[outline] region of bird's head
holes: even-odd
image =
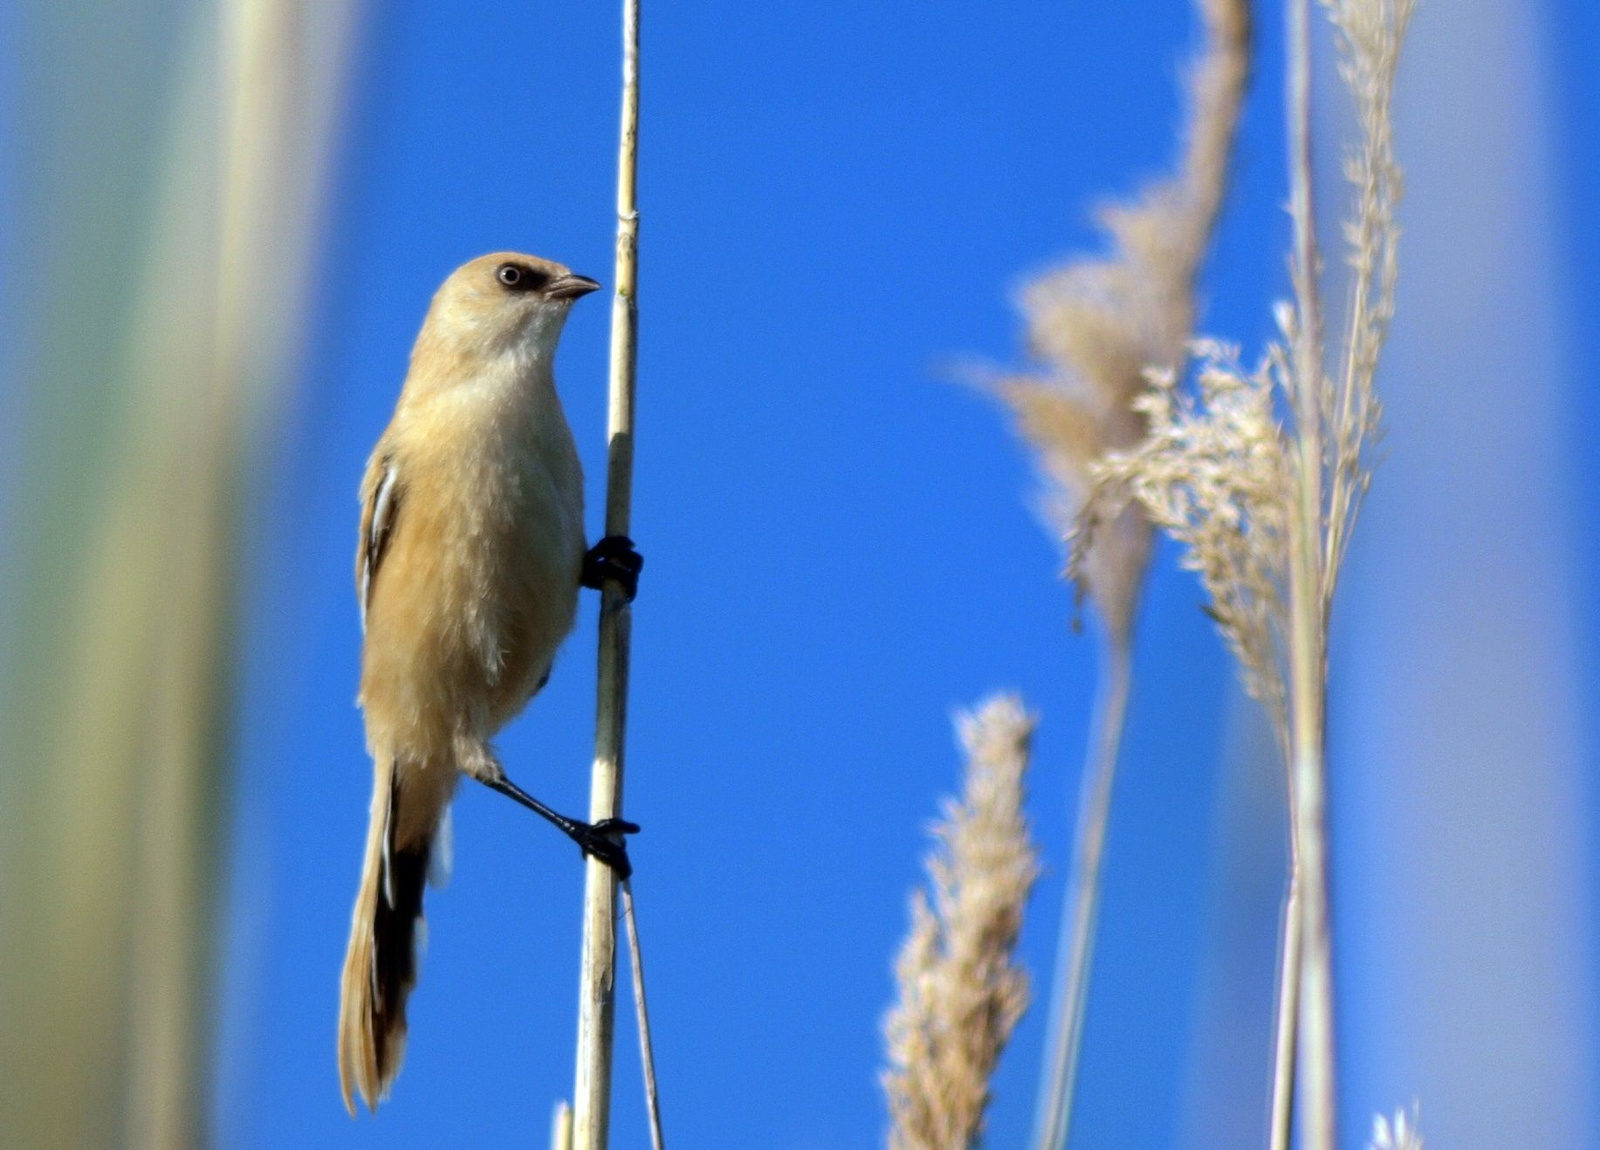
[[[495,252],[467,262],[449,276],[434,297],[419,346],[426,340],[458,355],[492,356],[508,353],[547,356],[553,352],[573,300],[600,288],[596,281],[573,273],[562,264],[515,252]]]

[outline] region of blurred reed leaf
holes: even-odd
[[[0,746],[7,748],[0,832],[0,1024],[8,1037],[0,1072],[0,1142],[7,1145],[172,1147],[204,1144],[213,941],[228,819],[226,752],[244,494],[299,339],[301,303],[354,6],[236,0],[200,7],[170,5],[144,29],[177,59],[168,91],[146,76],[139,105],[110,112],[111,123],[159,141],[153,162],[106,167],[93,130],[42,170],[76,213],[39,195],[33,244],[78,256],[32,283],[37,354],[23,364],[24,463],[7,500],[14,551],[5,560]],[[51,87],[29,132],[50,133],[93,116],[110,94],[89,83],[82,94]],[[70,24],[91,15],[66,6],[42,16],[41,47],[88,56],[107,45],[73,40]],[[53,75],[92,69],[92,60],[56,59]]]

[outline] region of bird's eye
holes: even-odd
[[[551,279],[550,274],[519,264],[507,263],[499,266],[496,272],[496,279],[510,291],[521,293],[536,291],[544,287]]]

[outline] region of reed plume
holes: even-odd
[[[1335,1052],[1325,799],[1327,632],[1334,588],[1362,497],[1367,490],[1382,412],[1372,384],[1394,306],[1401,179],[1393,148],[1391,103],[1401,43],[1414,8],[1413,0],[1320,0],[1335,28],[1341,78],[1355,99],[1360,138],[1344,164],[1354,203],[1343,230],[1350,275],[1350,303],[1339,371],[1327,372],[1311,166],[1309,0],[1290,0],[1290,182],[1294,245],[1290,263],[1295,299],[1276,308],[1279,336],[1252,373],[1240,369],[1235,351],[1221,343],[1199,343],[1199,395],[1193,400],[1179,393],[1175,374],[1160,373],[1141,403],[1150,431],[1138,446],[1111,454],[1094,469],[1095,483],[1080,519],[1074,565],[1084,566],[1100,532],[1136,505],[1184,546],[1184,565],[1198,572],[1210,596],[1212,615],[1238,659],[1246,686],[1270,711],[1290,772],[1293,870],[1280,976],[1283,1003],[1296,1005],[1306,1144],[1314,1150],[1335,1147]],[[1274,1099],[1287,1098],[1289,1060],[1280,1043]],[[1287,1142],[1286,1107],[1274,1116],[1274,1145]],[[1288,426],[1278,423],[1278,397]]]
[[[1377,1115],[1374,1120],[1373,1133],[1368,1150],[1423,1150],[1423,1140],[1417,1127],[1415,1113],[1409,1117],[1404,1110],[1395,1112],[1392,1122],[1387,1116]]]
[[[1068,549],[1080,514],[1095,483],[1095,467],[1109,453],[1135,447],[1149,431],[1148,415],[1140,404],[1149,371],[1177,372],[1197,313],[1196,280],[1225,194],[1229,159],[1249,72],[1251,17],[1247,0],[1196,0],[1204,39],[1191,68],[1187,120],[1176,171],[1127,202],[1102,207],[1099,216],[1111,250],[1104,257],[1076,259],[1025,284],[1020,299],[1034,370],[987,376],[980,381],[1012,411],[1021,437],[1032,447],[1042,481],[1041,510],[1048,526]],[[1096,547],[1069,568],[1074,584],[1101,622],[1102,668],[1081,792],[1069,893],[1063,908],[1051,1010],[1051,1036],[1040,1089],[1035,1145],[1060,1150],[1068,1138],[1098,911],[1101,866],[1115,775],[1131,686],[1133,628],[1152,545],[1151,520],[1135,501],[1126,501],[1100,528]]]
[[[1288,749],[1288,720],[1282,658],[1291,464],[1274,408],[1274,392],[1286,368],[1281,349],[1271,349],[1258,371],[1240,369],[1234,348],[1202,341],[1194,346],[1206,359],[1198,374],[1198,396],[1185,393],[1175,372],[1153,373],[1147,391],[1134,402],[1149,423],[1146,438],[1133,449],[1110,453],[1094,468],[1098,483],[1082,515],[1070,571],[1077,572],[1100,545],[1102,523],[1119,521],[1131,504],[1183,546],[1179,565],[1196,573],[1208,595],[1208,612],[1238,661],[1246,690],[1268,709],[1285,755]]]
[[[992,1072],[1028,1000],[1028,977],[1013,959],[1025,903],[1037,873],[1037,858],[1023,814],[1024,782],[1035,721],[1015,697],[998,696],[956,720],[967,759],[961,799],[947,800],[932,833],[936,844],[926,863],[932,895],[919,889],[911,898],[911,927],[895,967],[900,997],[883,1022],[889,1067],[882,1077],[891,1115],[890,1150],[966,1150],[980,1136]]]
[[[1245,0],[1196,0],[1206,39],[1192,67],[1185,143],[1174,174],[1149,186],[1128,202],[1105,205],[1097,212],[1111,251],[1101,258],[1079,258],[1028,281],[1018,299],[1036,369],[983,380],[1013,412],[1021,435],[1033,449],[1043,482],[1042,511],[1064,545],[1069,543],[1083,502],[1094,483],[1093,467],[1107,452],[1129,448],[1142,440],[1148,423],[1134,403],[1145,389],[1148,369],[1177,369],[1196,317],[1196,280],[1226,188],[1227,166],[1249,70],[1250,12]],[[1075,572],[1076,582],[1114,637],[1131,634],[1151,540],[1149,524],[1132,506]]]

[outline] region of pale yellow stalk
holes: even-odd
[[[1073,863],[1057,946],[1057,967],[1053,986],[1062,1000],[1051,1005],[1052,1034],[1044,1070],[1035,1135],[1036,1145],[1046,1148],[1066,1147],[1069,1137],[1099,912],[1102,867],[1116,770],[1124,730],[1132,680],[1132,650],[1129,636],[1112,636],[1105,645],[1107,660],[1101,671],[1088,759],[1083,777]]]
[[[551,1150],[572,1150],[573,1124],[573,1115],[571,1105],[563,1100],[558,1104],[552,1117],[552,1123],[550,1144]]]
[[[1291,1150],[1301,959],[1300,904],[1297,877],[1291,849],[1290,875],[1280,916],[1274,1023],[1272,1074],[1270,1091],[1269,1150]]]
[[[609,372],[608,458],[605,535],[626,535],[630,533],[637,336],[637,245],[639,222],[636,193],[639,86],[640,0],[623,0],[623,84],[618,166],[616,255]],[[617,878],[611,867],[591,857],[586,863],[573,1138],[573,1150],[603,1150],[608,1145],[614,1027]],[[609,584],[603,592],[599,632],[596,747],[591,780],[590,822],[621,817],[632,608],[621,590]]]
[[[623,911],[630,954],[630,960],[647,1116],[651,1136],[652,1150],[664,1150],[664,1133],[660,1110],[659,1094],[645,985],[641,944],[639,940],[636,911],[630,879],[622,883]]]
[[[1298,307],[1291,345],[1296,458],[1294,472],[1296,503],[1290,516],[1288,666],[1293,784],[1290,788],[1300,906],[1298,939],[1301,956],[1297,1067],[1301,1077],[1306,1150],[1334,1150],[1338,1143],[1331,927],[1328,900],[1327,824],[1325,807],[1326,623],[1322,554],[1323,522],[1322,311],[1319,291],[1320,259],[1315,236],[1310,119],[1310,0],[1290,0],[1290,210],[1295,241],[1291,269]]]

